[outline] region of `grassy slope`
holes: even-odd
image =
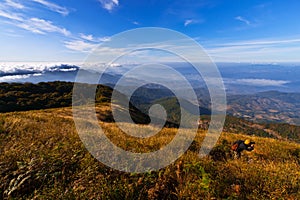
[[[71,106],[72,102],[72,95],[73,83],[69,82],[58,82],[51,82],[34,84],[30,83],[0,83],[0,112],[24,111]],[[237,133],[238,132],[243,132],[249,135],[257,135],[259,136],[290,140],[300,143],[300,126],[295,126],[287,124],[262,124],[254,123],[234,117],[227,116],[224,128],[225,131]],[[166,91],[168,96],[168,90],[157,90],[147,89],[139,89],[143,97],[143,100],[138,96],[139,102],[136,104],[130,104],[130,112],[134,121],[138,123],[149,123],[150,120],[148,116],[140,112],[142,111],[147,114],[149,106],[153,103],[158,103],[162,105],[166,108],[168,115],[168,121],[166,124],[167,127],[177,127],[178,121],[180,121],[180,109],[178,106],[177,99],[173,98],[168,98],[156,99],[162,96]],[[110,102],[110,98],[113,90],[109,87],[101,85],[98,85],[96,95],[96,103]],[[208,121],[205,116],[202,126],[203,130],[208,127]],[[104,116],[106,121],[114,121],[108,111],[108,114]],[[297,99],[297,94],[291,95],[291,103],[295,103]],[[204,108],[200,108],[202,114],[208,114],[210,111]],[[268,96],[266,97],[274,96],[275,94],[269,92],[264,94]],[[86,88],[92,85],[80,84],[80,87]],[[154,101],[146,103],[144,98]],[[193,106],[186,110],[194,110]],[[281,99],[287,98],[279,95]],[[124,96],[120,92],[119,96]],[[135,105],[140,109],[138,109],[133,105]],[[201,93],[201,90],[197,92]]]
[[[230,198],[235,199],[269,199],[273,198],[300,199],[300,144],[239,134],[223,133],[216,148],[210,158],[198,158],[198,151],[205,133],[199,130],[195,141],[187,152],[173,164],[157,172],[142,174],[123,173],[109,168],[100,163],[89,154],[78,137],[72,119],[71,108],[56,109],[0,114],[0,198],[72,199],[183,199],[187,198],[192,199]],[[144,152],[156,150],[170,141],[176,132],[175,128],[165,128],[156,138],[150,138],[145,141],[125,137],[113,123],[100,122],[110,139],[124,149],[139,152]],[[229,150],[230,143],[239,138],[243,139],[250,138],[256,142],[256,151],[249,153],[245,153],[241,160],[231,160]],[[98,108],[99,116],[103,113],[108,112],[108,106],[103,105]]]

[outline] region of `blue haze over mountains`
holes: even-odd
[[[300,90],[300,65],[294,64],[257,64],[235,63],[218,63],[217,65],[223,79],[228,94],[248,94],[273,90],[284,92],[289,92],[298,93]],[[80,66],[64,64],[58,65],[47,67],[23,67],[22,65],[13,67],[8,70],[4,67],[0,67],[0,82],[31,82],[35,83],[39,82],[56,81],[75,81],[75,78]],[[201,88],[205,87],[204,81],[195,69],[185,63],[167,63],[166,65],[171,66],[188,79],[194,88]],[[114,85],[124,73],[135,65],[118,65],[110,68],[110,70],[103,74],[100,83],[110,85]],[[128,77],[127,83],[129,86],[138,83],[142,83],[143,77]],[[99,76],[94,70],[86,70],[87,82],[89,82],[91,76]],[[167,74],[160,74],[162,77],[165,76],[166,81],[171,81],[176,82],[176,79],[172,80]]]
[[[256,122],[276,122],[300,125],[300,65],[292,64],[261,64],[227,63],[218,63],[217,65],[223,79],[227,94],[227,113],[230,115]],[[133,104],[140,109],[146,112],[149,106],[158,102],[165,98],[174,98],[172,91],[158,84],[145,84],[145,77],[153,76],[153,80],[160,79],[169,83],[177,89],[185,90],[180,82],[174,77],[161,71],[153,71],[126,77],[120,92],[128,96]],[[53,81],[64,81],[75,82],[77,74],[80,68],[79,65],[61,64],[32,66],[28,65],[12,66],[6,65],[0,68],[0,82],[30,82],[35,83]],[[210,112],[210,96],[203,80],[194,68],[184,63],[163,63],[172,67],[186,78],[194,88],[198,98],[198,102],[190,102],[193,104],[199,104],[200,112],[205,115]],[[114,64],[105,71],[98,83],[113,87],[124,74],[138,65],[129,64],[123,65]],[[84,78],[84,82],[96,84],[90,80],[99,80],[99,68],[104,69],[105,65],[101,64],[96,66],[83,67],[81,73]],[[126,93],[127,89],[136,85],[144,86],[135,91],[132,96]]]

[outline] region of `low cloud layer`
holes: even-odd
[[[261,86],[282,86],[290,82],[291,81],[279,80],[263,79],[236,79],[238,80],[233,80],[229,81],[229,83],[238,84],[246,85]]]
[[[38,74],[43,74],[49,72],[61,72],[76,71],[80,68],[74,65],[61,64],[53,63],[27,63],[22,64],[18,63],[0,63],[0,77],[15,76],[31,75]],[[25,77],[20,77],[23,78]]]

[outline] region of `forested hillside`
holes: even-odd
[[[37,84],[27,83],[23,84],[19,83],[0,83],[0,112],[26,111],[31,110],[35,110],[51,108],[68,107],[72,105],[72,95],[73,83],[69,82],[43,82]],[[300,142],[300,127],[298,126],[281,123],[258,123],[227,115],[224,127],[224,131],[228,131],[234,133],[242,133],[250,135],[254,135],[279,139],[284,140],[290,140]],[[141,97],[137,97],[135,96],[134,105],[130,102],[130,112],[132,117],[135,122],[145,124],[149,123],[150,119],[148,115],[148,111],[151,105],[156,104],[162,105],[167,110],[167,121],[165,125],[169,127],[178,127],[180,120],[180,107],[178,101],[175,97],[159,98],[163,95],[162,91],[168,92],[168,90],[158,90],[162,93],[158,93],[150,98],[151,94],[156,91],[153,89],[145,89],[140,89],[136,94],[145,95],[145,100]],[[97,90],[95,95],[96,103],[102,103],[109,102],[113,91],[110,87],[102,85],[98,85]],[[203,115],[199,127],[205,131],[209,125],[209,116],[210,110],[200,106],[200,113]],[[107,122],[113,122],[114,120],[111,112],[108,112],[104,115],[99,116],[101,119]],[[265,97],[274,96],[274,93],[264,93]],[[82,84],[81,87],[91,87],[91,85],[86,84]],[[193,109],[186,109],[192,113],[194,108],[196,106],[187,106],[193,108]],[[278,98],[284,98],[284,96],[279,95]],[[172,93],[166,93],[167,97]],[[298,97],[296,94],[295,96],[296,100]],[[119,95],[123,95],[121,92]],[[192,105],[191,103],[185,103]]]

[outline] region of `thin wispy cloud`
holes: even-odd
[[[185,27],[190,25],[193,24],[203,23],[205,21],[203,20],[199,20],[191,19],[187,19],[186,21],[185,19],[184,25]]]
[[[106,42],[110,40],[110,37],[96,37],[91,34],[88,34],[80,33],[78,38],[74,39],[71,41],[66,41],[64,42],[64,46],[68,49],[79,52],[84,53],[89,53],[93,50],[101,43]]]
[[[211,44],[205,47],[206,52],[216,61],[221,62],[236,62],[234,61],[243,62],[282,62],[293,61],[296,55],[300,53],[300,49],[299,45],[289,45],[291,44],[300,43],[300,39],[272,39],[267,39],[257,40],[243,41],[227,43],[219,43]],[[71,49],[75,51],[85,52],[89,52],[95,48],[99,43],[94,42],[97,40],[95,36],[87,34],[81,34],[81,39],[76,40],[71,42],[66,42],[65,45],[68,49]],[[139,47],[145,48],[149,46],[150,47],[160,49],[176,49],[185,53],[188,53],[191,58],[195,58],[196,61],[200,55],[196,52],[190,51],[189,47],[185,45],[184,41],[171,41],[167,44],[155,43],[147,44],[143,44],[137,45],[137,49]],[[120,54],[124,53],[129,49],[123,48],[106,48],[97,49],[98,55],[104,55],[113,54],[120,51]],[[144,58],[141,60],[155,60],[160,55],[153,53],[155,54],[143,54]],[[161,59],[170,59],[166,61],[172,61],[173,57],[167,58],[164,54]],[[289,55],[287,56],[281,56],[283,55]]]
[[[86,34],[80,33],[79,35],[81,39],[87,40],[88,41],[97,43],[101,42],[105,42],[110,40],[110,37],[96,37],[91,34]]]
[[[208,54],[216,61],[225,61],[230,62],[234,61],[245,62],[256,62],[254,61],[263,62],[289,62],[296,61],[297,57],[300,53],[300,46],[299,48],[300,39],[291,39],[271,40],[265,39],[267,40],[247,41],[243,41],[231,43],[227,43],[212,45],[206,47]]]
[[[212,58],[218,58],[217,61],[251,62],[269,61],[274,62],[299,60],[300,50],[300,35],[291,35],[297,24],[299,13],[294,5],[282,3],[273,4],[268,1],[252,2],[247,5],[238,5],[233,2],[226,4],[214,1],[203,0],[199,1],[191,1],[185,4],[177,0],[171,2],[161,1],[154,1],[148,2],[142,1],[138,3],[131,1],[124,3],[119,0],[93,0],[89,3],[82,1],[75,1],[43,0],[0,0],[0,10],[1,36],[3,40],[2,46],[11,48],[2,48],[1,55],[6,60],[14,58],[18,60],[36,60],[43,59],[41,55],[47,58],[49,53],[53,53],[51,59],[57,57],[61,60],[65,57],[72,60],[79,60],[79,53],[82,57],[86,54],[81,52],[87,52],[97,45],[113,39],[113,37],[102,37],[114,35],[123,30],[142,26],[166,26],[171,29],[181,32],[194,38],[198,28],[207,33],[195,40],[200,42]],[[188,51],[183,42],[174,42],[172,48],[188,54],[198,58],[197,52]],[[48,43],[54,43],[57,45],[51,45],[43,52],[39,52],[40,39]],[[108,48],[102,49],[105,54],[125,51],[121,49]],[[200,26],[209,19],[209,24],[218,24],[221,17],[223,26]],[[289,8],[289,13],[285,15],[277,15],[282,6]],[[153,45],[155,47],[168,48],[168,41]],[[30,37],[34,34],[40,34],[48,37]],[[148,54],[153,57],[160,56],[160,53]],[[228,10],[235,14],[228,18]],[[32,46],[21,45],[26,39],[26,44],[30,43]],[[103,28],[99,29],[90,28],[96,25]],[[219,18],[211,18],[217,13]],[[146,43],[142,48],[151,46]],[[12,38],[8,37],[19,37],[19,35],[25,38]],[[132,12],[137,9],[141,12]],[[271,25],[276,21],[276,26]],[[7,31],[12,29],[14,32]],[[265,36],[270,38],[261,38]],[[73,13],[73,9],[77,10]]]
[[[82,33],[80,33],[80,37],[85,40],[92,41],[94,41],[94,39],[93,35],[89,34],[91,35],[86,35]]]
[[[12,1],[8,0],[6,4],[0,5],[0,17],[7,19],[6,23],[10,24],[19,28],[21,28],[36,34],[58,33],[62,34],[65,36],[70,36],[71,34],[66,28],[60,27],[56,25],[51,21],[35,17],[27,18],[29,17],[25,14],[27,13],[15,12],[14,10],[15,8],[19,8],[23,7],[19,5],[14,2],[12,4]]]
[[[185,26],[187,26],[191,24],[192,22],[193,24],[193,20],[185,20],[184,25]]]
[[[87,42],[80,40],[75,40],[71,41],[65,41],[65,47],[71,50],[80,52],[84,53],[88,53],[90,52],[98,46],[98,44],[90,43],[92,42]]]
[[[51,2],[44,0],[32,0],[32,1],[40,4],[46,7],[50,10],[58,13],[64,16],[68,15],[70,11],[66,8]]]
[[[251,25],[251,22],[245,18],[241,16],[237,16],[236,18],[235,16],[235,20],[237,20],[244,23],[248,25]]]
[[[273,39],[257,40],[253,40],[245,41],[235,42],[227,43],[219,45],[220,46],[246,46],[263,45],[277,45],[281,44],[296,43],[300,43],[300,38],[297,38],[293,39]]]
[[[5,0],[5,4],[16,9],[23,9],[26,7],[24,5],[18,2],[11,0]]]
[[[104,9],[108,10],[110,12],[116,7],[119,5],[119,0],[99,0],[99,1]]]
[[[41,34],[45,34],[48,32],[53,32],[60,33],[66,36],[69,36],[71,33],[67,30],[64,28],[59,27],[54,25],[51,21],[44,20],[44,19],[35,18],[31,18],[27,20],[25,20],[21,23],[17,24],[17,26],[26,30],[30,31],[34,33]]]
[[[2,11],[0,6],[0,17],[2,17],[10,20],[14,20],[21,21],[23,20],[20,14],[15,13],[7,12],[3,10]]]

